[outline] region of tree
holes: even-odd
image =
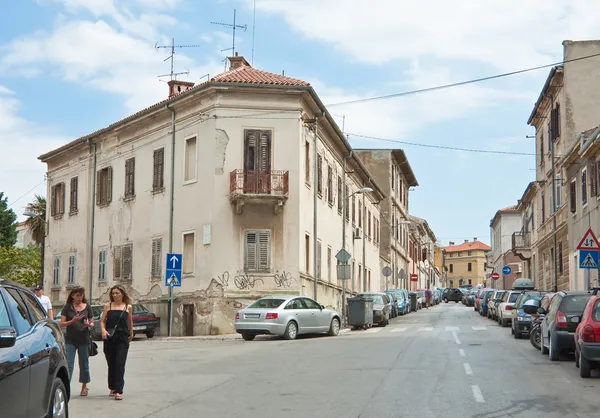
[[[17,240],[17,233],[16,229],[17,223],[17,216],[13,210],[8,208],[8,198],[4,196],[4,192],[0,192],[0,247],[13,247]]]
[[[37,285],[40,281],[39,279],[41,272],[41,265],[40,248],[34,245],[30,245],[25,248],[18,248],[11,246],[0,247],[0,277],[7,280],[17,282],[25,286],[30,287]]]
[[[26,206],[26,212],[31,212],[37,216],[28,217],[25,224],[30,232],[35,243],[41,246],[44,244],[46,232],[45,230],[46,208],[46,198],[35,194],[35,200]]]

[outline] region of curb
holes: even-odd
[[[160,337],[158,341],[220,341],[229,341],[242,340],[241,335],[237,334],[227,334],[223,335],[216,335],[208,336],[210,335],[198,336],[192,336],[170,337]]]

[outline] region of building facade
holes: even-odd
[[[536,256],[532,250],[532,242],[537,242],[537,215],[535,203],[538,185],[539,184],[534,181],[529,183],[517,205],[517,209],[521,218],[521,230],[513,233],[512,236],[511,250],[522,262],[523,277],[534,279],[537,288],[541,288],[542,284],[536,269]]]
[[[447,276],[448,281],[447,286],[451,288],[458,287],[462,285],[471,285],[474,287],[478,285],[485,285],[486,277],[486,269],[487,265],[486,252],[491,251],[491,247],[479,241],[475,237],[472,242],[465,240],[464,243],[456,245],[450,241],[450,245],[444,248],[446,256],[446,265],[448,269]]]
[[[409,269],[412,274],[417,274],[417,281],[410,280],[410,290],[416,290],[429,288],[434,289],[441,285],[436,275],[434,261],[434,254],[435,244],[437,240],[426,220],[415,216],[409,215],[410,226],[409,241],[409,259],[410,257]]]
[[[440,278],[440,283],[439,287],[443,288],[447,287],[447,268],[445,264],[445,259],[446,255],[443,247],[436,244],[434,248],[434,265],[439,272]]]
[[[488,287],[499,289],[511,289],[514,281],[522,276],[522,267],[521,260],[512,253],[512,238],[514,233],[519,232],[522,228],[522,217],[518,210],[517,205],[514,205],[498,210],[490,222],[492,249],[488,264],[492,273],[495,272],[501,276],[498,280],[486,280]],[[507,265],[511,270],[510,274],[504,274],[503,269]]]
[[[21,248],[25,248],[32,244],[35,244],[32,234],[25,222],[21,222],[16,225],[17,236],[17,240],[14,247]]]
[[[408,288],[409,254],[409,188],[419,186],[406,155],[402,149],[356,149],[355,152],[359,158],[365,165],[387,197],[380,203],[381,213],[381,233],[380,254],[382,258],[382,268],[389,265],[393,274],[387,279],[382,275],[383,283],[395,288]]]
[[[336,276],[335,255],[342,246],[342,189],[349,195],[367,186],[373,190],[347,205],[346,223],[357,228],[347,228],[346,248],[352,255],[353,276],[347,283],[350,292],[379,289],[379,268],[380,210],[377,204],[385,196],[359,158],[351,157],[346,161],[350,173],[342,183],[343,158],[351,154],[352,149],[311,86],[307,82],[255,69],[242,57],[230,57],[230,70],[196,86],[175,80],[169,83],[169,98],[120,121],[41,156],[47,167],[49,206],[44,279],[48,295],[57,303],[66,299],[69,290],[79,284],[87,289],[87,298],[100,302],[108,300],[108,289],[115,284],[125,285],[135,301],[143,302],[161,317],[162,333],[166,333],[168,321],[168,288],[165,284],[166,252],[183,254],[181,287],[174,287],[173,335],[216,334],[231,332],[235,311],[260,296],[278,294],[316,295],[318,302],[341,310],[341,285]]]
[[[536,180],[538,184],[534,201],[538,219],[536,240],[531,242],[532,257],[535,261],[536,280],[542,290],[568,290],[575,279],[569,277],[575,273],[573,267],[575,251],[569,246],[568,219],[570,215],[566,190],[566,174],[558,163],[560,157],[565,155],[582,132],[597,126],[600,107],[600,90],[594,87],[600,83],[600,74],[596,70],[600,64],[600,57],[593,54],[600,54],[600,41],[563,41],[564,64],[552,68],[527,123],[536,129]]]

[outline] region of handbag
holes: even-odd
[[[98,348],[97,344],[93,341],[90,342],[89,351],[89,356],[92,357],[97,355],[98,353]]]

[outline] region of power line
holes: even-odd
[[[489,150],[481,149],[475,149],[456,147],[428,144],[423,144],[385,138],[376,137],[372,136],[348,133],[348,137],[355,137],[397,143],[407,145],[431,148],[451,150],[458,151],[473,152],[478,153],[501,154],[508,155],[531,156],[535,156],[537,154],[533,153],[516,152],[508,151]]]
[[[15,200],[10,203],[7,208],[7,209],[11,207],[17,202],[23,198],[25,197],[39,186],[46,181],[46,178],[44,178],[44,179],[33,187],[27,192]]]
[[[398,97],[406,96],[421,93],[434,91],[451,88],[464,85],[477,83],[524,73],[538,70],[581,60],[588,59],[600,56],[600,53],[590,55],[581,57],[544,65],[519,70],[495,75],[442,85],[392,94],[353,100],[326,105],[328,107],[350,104],[360,103],[369,101],[382,100]]]

